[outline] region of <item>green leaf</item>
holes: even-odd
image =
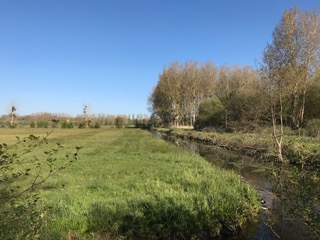
[[[35,136],[36,135],[30,134],[28,138],[28,139],[33,140],[37,140],[40,138]]]

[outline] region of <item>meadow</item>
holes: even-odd
[[[57,157],[57,164],[64,159],[64,155],[71,155],[76,147],[82,147],[76,162],[48,178],[39,188],[39,208],[47,209],[44,224],[41,229],[40,239],[175,239],[208,238],[227,233],[234,233],[244,226],[246,222],[254,220],[259,209],[259,204],[256,192],[235,173],[216,168],[211,165],[198,155],[182,150],[160,139],[155,138],[150,132],[134,129],[100,128],[102,129],[55,129],[48,138],[48,143],[31,153],[39,159],[47,149],[51,149],[58,143],[62,146]],[[0,132],[0,141],[9,144],[15,144],[16,136],[23,137],[32,134],[38,136],[46,136],[46,129],[10,129],[2,128]]]

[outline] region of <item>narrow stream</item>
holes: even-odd
[[[258,191],[262,201],[260,219],[258,223],[248,223],[248,226],[239,233],[234,236],[227,238],[230,240],[273,240],[278,239],[304,240],[313,239],[307,234],[307,230],[303,223],[285,216],[281,215],[281,199],[278,199],[273,192],[273,183],[268,179],[267,174],[270,173],[271,163],[259,161],[247,156],[242,155],[226,150],[222,150],[215,147],[178,139],[173,139],[167,136],[166,137],[162,136],[166,140],[172,142],[176,145],[185,149],[199,154],[215,166],[234,171],[241,176]],[[318,202],[318,208],[320,205]]]

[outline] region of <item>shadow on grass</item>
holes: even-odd
[[[175,203],[172,199],[165,198],[160,200],[144,201],[133,201],[125,207],[118,206],[118,208],[102,203],[94,203],[88,213],[89,233],[101,235],[106,235],[117,237],[125,237],[131,239],[204,239],[211,239],[217,232],[217,228],[219,221],[214,222],[206,217],[207,215],[205,212],[197,211],[184,205]]]

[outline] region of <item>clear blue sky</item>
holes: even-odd
[[[272,31],[286,9],[297,6],[304,10],[319,10],[320,0],[223,0],[217,1],[209,0],[65,0],[0,0],[0,81],[1,85],[0,102],[0,115],[8,113],[12,104],[16,105],[18,114],[23,115],[40,112],[65,113],[74,116],[82,113],[83,104],[89,104],[91,114],[147,114],[147,98],[156,84],[164,66],[174,61],[182,63],[189,60],[202,62],[212,61],[218,66],[224,63],[255,66],[255,63],[261,59],[261,54],[267,43],[271,42]]]

